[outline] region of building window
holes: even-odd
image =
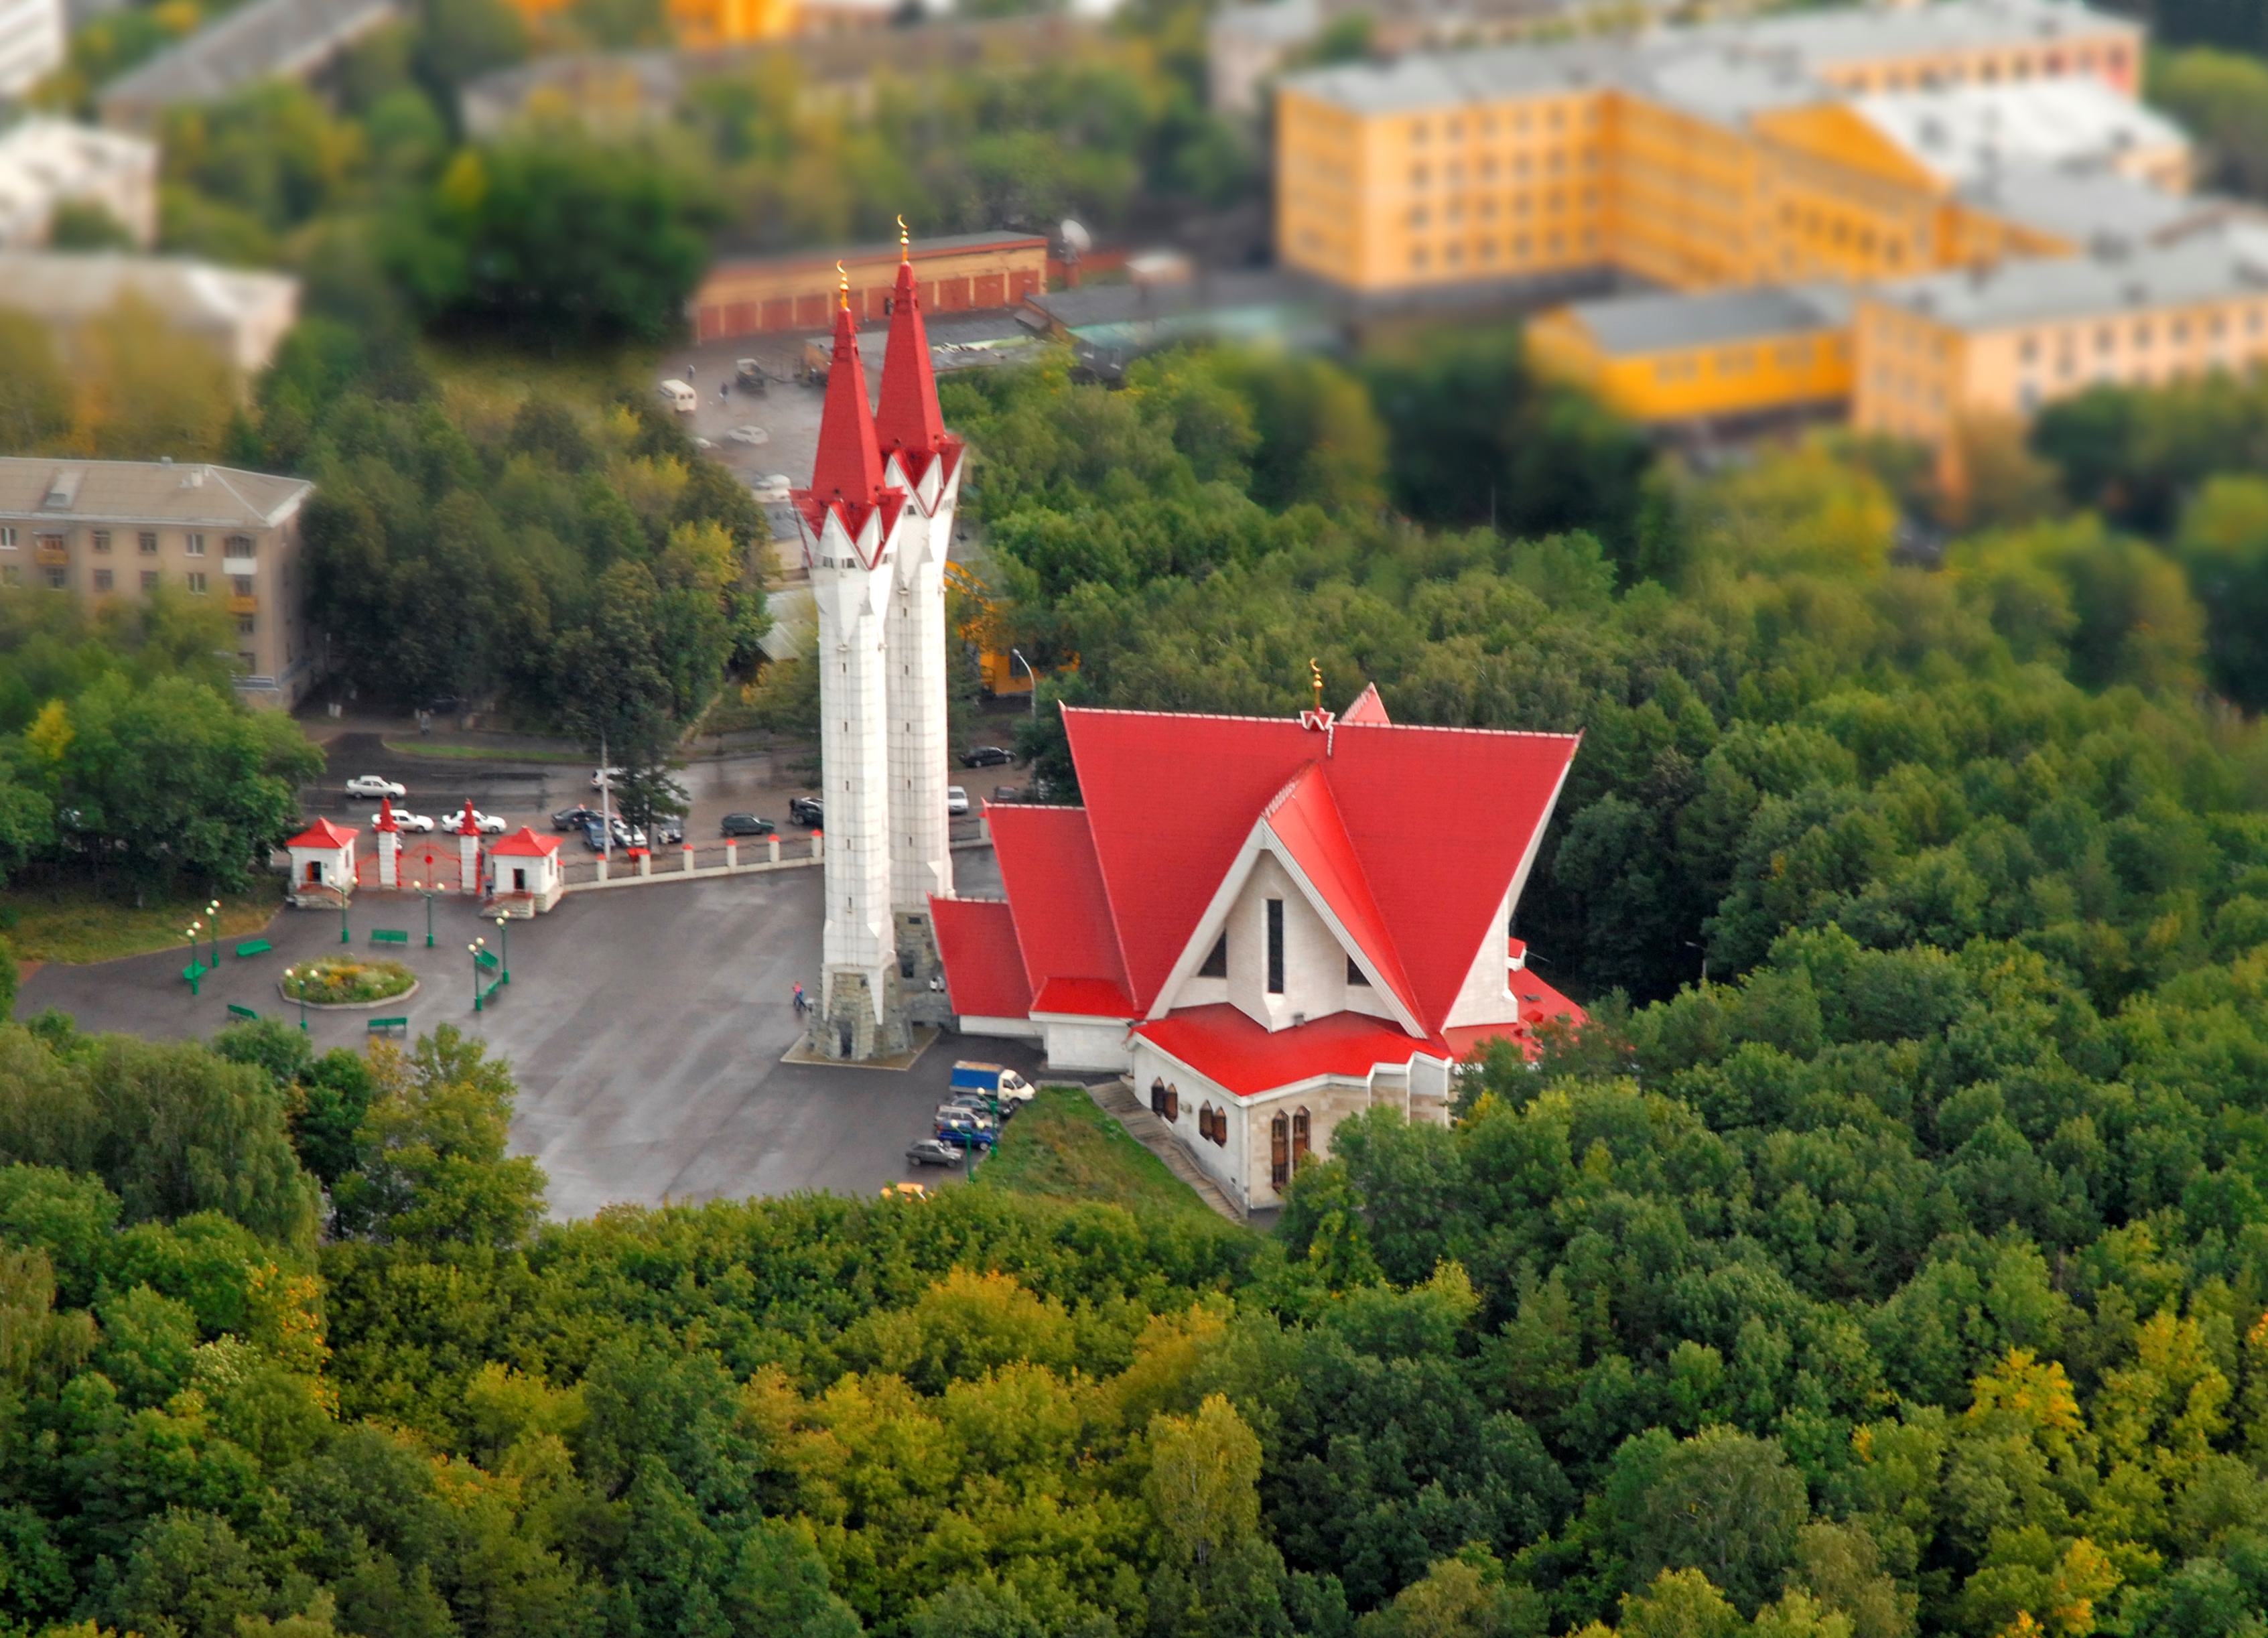
[[[1208,1142],[1212,1139],[1215,1112],[1208,1101],[1200,1109],[1197,1122],[1198,1135]]]
[[[227,537],[225,542],[225,555],[229,557],[246,559],[253,558],[255,555],[255,545],[252,537],[239,534]]]
[[[257,662],[257,656],[250,651],[239,651],[236,657],[240,670],[247,674],[254,673]]]
[[[112,538],[111,532],[105,530],[98,530],[92,533],[92,549],[97,554],[108,554],[112,549]]]
[[[186,575],[187,590],[195,594],[204,594],[207,590],[207,577],[202,571],[191,571]]]
[[[239,619],[237,624],[237,629],[239,636],[248,637],[255,635],[256,616],[245,616]]]
[[[1164,1098],[1164,1117],[1168,1123],[1177,1123],[1179,1105],[1177,1084],[1169,1083],[1167,1086]]]
[[[1270,1182],[1273,1189],[1281,1193],[1288,1185],[1291,1174],[1291,1146],[1290,1120],[1285,1113],[1278,1113],[1270,1120]]]
[[[114,589],[113,572],[107,569],[99,569],[92,571],[92,590],[99,594],[110,593]]]
[[[1198,976],[1211,978],[1226,978],[1228,974],[1228,944],[1225,931],[1217,941],[1198,972]]]
[[[1282,995],[1285,989],[1284,900],[1271,898],[1266,900],[1267,975],[1267,994]]]
[[[193,533],[185,536],[187,554],[194,557],[201,557],[206,555],[206,544],[205,536],[201,533]]]
[[[155,532],[141,532],[138,535],[138,549],[141,554],[146,555],[155,555],[158,549],[158,537]]]
[[[1308,1110],[1303,1106],[1294,1110],[1292,1120],[1292,1164],[1295,1175],[1301,1161],[1311,1152],[1311,1117]]]
[[[153,570],[144,570],[140,572],[140,584],[142,591],[148,592],[155,591],[158,584],[159,577],[158,572]]]
[[[254,577],[248,575],[236,575],[230,577],[232,591],[237,596],[249,597],[254,595]]]
[[[67,569],[61,566],[48,566],[45,571],[46,583],[49,589],[60,591],[67,588]]]
[[[18,549],[18,531],[15,525],[0,525],[0,549]]]

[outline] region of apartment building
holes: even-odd
[[[291,709],[315,679],[314,642],[305,612],[306,572],[300,535],[300,513],[313,486],[307,481],[203,464],[0,458],[0,584],[75,595],[90,602],[149,598],[164,585],[188,598],[217,601],[233,623],[240,695],[255,703]]]
[[[1284,261],[1366,297],[1477,282],[1545,285],[1576,274],[1630,275],[1673,289],[1697,290],[1785,278],[1904,276],[1948,264],[1982,243],[2017,254],[2048,247],[1965,195],[2009,166],[2071,165],[2076,155],[2154,180],[2186,177],[2187,149],[2178,133],[2132,106],[2143,40],[2138,25],[2060,0],[1942,0],[1940,4],[1801,13],[1642,34],[1410,56],[1287,77],[1277,90],[1278,236]]]
[[[1885,284],[1857,293],[1853,322],[1853,427],[1947,448],[1962,419],[2029,416],[2042,405],[2099,382],[2154,386],[2220,371],[2257,371],[2268,358],[2268,225],[2234,220],[2169,243],[2108,240],[2085,254],[1990,265]]]
[[[143,247],[153,243],[157,235],[158,153],[156,143],[60,119],[33,116],[0,133],[0,246],[33,246],[47,243],[58,206],[75,204],[99,206]]]

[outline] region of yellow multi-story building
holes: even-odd
[[[2161,244],[2108,241],[2084,254],[1984,266],[1882,285],[1858,293],[1852,325],[1854,362],[1852,420],[1855,428],[1949,449],[1963,420],[2028,417],[2042,405],[2096,384],[2161,385],[2214,371],[2253,371],[2268,361],[2268,226],[2240,219],[2206,226]]]
[[[1392,63],[1328,69],[1286,77],[1277,89],[1278,237],[1281,260],[1365,297],[1484,281],[1548,284],[1586,274],[1625,273],[1668,288],[1695,290],[1790,277],[1904,275],[1945,264],[2000,231],[1981,231],[1961,197],[1992,152],[2017,164],[2064,164],[2116,146],[2124,132],[2170,171],[2187,165],[2179,135],[2132,106],[2142,33],[2137,25],[2060,0],[1944,0],[1939,4],[1802,13],[1636,36],[1406,56]]]
[[[1727,422],[1803,408],[1837,412],[1852,393],[1852,295],[1839,284],[1755,287],[1693,295],[1664,294],[1571,304],[1535,320],[1528,329],[1528,348],[1540,366],[1578,384],[1633,418]]]

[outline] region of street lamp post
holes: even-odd
[[[185,973],[191,987],[193,998],[198,997],[201,975],[198,946],[201,922],[194,922],[185,931],[185,937],[188,941],[190,958]]]
[[[218,929],[220,923],[220,903],[217,899],[209,903],[208,913],[210,920],[211,955],[209,970],[217,971],[218,965]]]
[[[1036,674],[1029,661],[1018,650],[1012,647],[1010,653],[1012,659],[1022,665],[1032,685],[1032,716],[1036,718],[1038,704],[1037,682]]]
[[[335,888],[339,895],[342,922],[341,926],[341,942],[342,946],[351,944],[348,920],[349,902],[348,890],[342,885]]]
[[[425,902],[427,922],[427,935],[424,945],[429,948],[434,947],[435,940],[433,927],[433,901],[436,895],[435,890],[422,882],[414,882],[410,885],[420,892]]]
[[[298,969],[292,967],[286,967],[284,975],[287,987],[296,985],[299,993],[296,997],[299,1009],[299,1026],[304,1035],[308,1032],[306,1016],[306,982]]]
[[[477,939],[467,946],[472,959],[474,1010],[477,1013],[482,1010],[483,1003],[481,978],[481,958],[485,943],[484,939]]]
[[[511,981],[508,951],[508,917],[500,911],[495,919],[499,929],[499,984],[508,984]]]

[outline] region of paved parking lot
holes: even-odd
[[[814,981],[820,948],[821,874],[809,870],[571,895],[550,914],[509,928],[510,984],[482,1013],[473,1013],[469,940],[499,934],[460,898],[433,900],[434,947],[424,946],[424,900],[363,893],[348,914],[354,946],[366,951],[372,928],[404,928],[421,989],[406,1003],[376,1010],[408,1015],[416,1032],[449,1022],[484,1039],[513,1066],[520,1089],[512,1146],[545,1165],[555,1216],[584,1216],[608,1203],[782,1194],[808,1189],[864,1194],[905,1177],[938,1184],[945,1173],[906,1165],[903,1147],[926,1132],[956,1056],[976,1056],[1035,1072],[1036,1054],[1004,1040],[941,1039],[907,1072],[781,1063],[798,1035],[792,988]],[[24,984],[18,1017],[57,1005],[90,1030],[123,1030],[154,1037],[209,1036],[225,1025],[229,1002],[296,1023],[298,1010],[275,987],[284,965],[340,949],[336,914],[284,910],[269,933],[275,953],[239,962],[223,944],[221,969],[193,1000],[180,976],[182,951],[83,967],[46,966]],[[362,1045],[370,1013],[308,1013],[317,1047]],[[956,856],[965,892],[998,891],[989,850]]]

